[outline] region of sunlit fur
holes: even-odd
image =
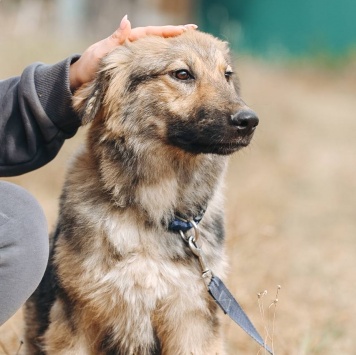
[[[39,288],[27,303],[26,316],[27,327],[26,346],[28,354],[85,355],[119,354],[123,355],[138,354],[195,355],[224,354],[224,350],[217,305],[209,295],[202,279],[199,263],[179,234],[167,230],[169,222],[176,213],[188,217],[196,216],[203,207],[207,209],[200,226],[206,263],[219,277],[224,277],[225,270],[222,183],[228,155],[249,143],[252,133],[247,136],[239,133],[229,122],[230,116],[246,106],[239,96],[236,75],[226,77],[231,65],[227,45],[214,37],[197,31],[188,31],[179,37],[166,39],[151,37],[121,46],[104,59],[96,79],[90,84],[77,92],[74,105],[85,123],[90,123],[86,144],[73,161],[69,169],[61,197],[57,228],[52,237],[52,252],[47,272]],[[188,70],[195,78],[188,80],[177,79],[174,73],[182,69]]]

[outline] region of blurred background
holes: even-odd
[[[355,354],[356,305],[355,301],[356,235],[356,109],[356,2],[352,0],[301,0],[297,1],[269,0],[202,0],[198,1],[154,0],[0,0],[0,78],[19,75],[26,66],[35,61],[54,63],[73,53],[81,53],[87,46],[114,32],[124,14],[128,14],[133,26],[196,23],[200,28],[230,42],[236,62],[236,70],[241,80],[243,99],[259,114],[260,123],[251,146],[232,157],[226,181],[227,246],[230,262],[228,285],[258,329],[274,348],[277,355],[302,355]],[[9,180],[24,186],[36,196],[45,210],[50,228],[55,224],[58,198],[69,158],[81,143],[85,130],[81,129],[77,136],[67,142],[55,160],[40,170]],[[224,330],[226,334],[228,354],[264,354],[244,332],[225,317]],[[22,315],[20,311],[0,329],[0,354],[17,354],[22,337]],[[277,297],[277,285],[282,286]]]

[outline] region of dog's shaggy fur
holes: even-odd
[[[207,209],[200,226],[206,263],[220,277],[224,275],[225,259],[223,248],[224,235],[221,186],[228,155],[249,143],[257,122],[244,103],[240,98],[236,76],[232,71],[227,45],[214,37],[197,31],[188,31],[181,36],[167,39],[150,37],[120,47],[106,57],[95,80],[77,93],[74,105],[86,123],[91,122],[85,147],[75,159],[69,170],[60,200],[60,214],[53,241],[50,263],[42,283],[27,303],[26,316],[27,327],[26,346],[29,354],[84,355],[119,354],[149,354],[188,355],[224,354],[216,303],[208,294],[198,261],[180,235],[168,229],[169,222],[177,215],[190,218]]]

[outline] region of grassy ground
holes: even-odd
[[[356,123],[355,116],[356,70],[351,65],[335,69],[321,68],[316,65],[285,65],[269,64],[241,57],[238,66],[244,99],[258,112],[261,121],[251,146],[232,158],[226,184],[227,239],[230,262],[229,286],[262,334],[272,333],[276,355],[307,355],[352,354],[355,350],[356,306],[354,300],[354,275],[356,248],[355,194],[356,188],[355,139]],[[80,143],[83,134],[79,133],[75,138],[66,143],[59,155],[52,163],[37,171],[11,180],[25,187],[35,195],[45,209],[50,227],[54,225],[57,212],[57,202],[66,164],[73,151]],[[0,78],[16,74],[27,64],[36,60],[51,62],[62,59],[72,48],[45,50],[26,44],[22,45],[1,43]],[[226,319],[224,327],[227,339],[229,354],[264,354],[236,325]],[[21,338],[22,321],[21,311],[0,328],[0,354],[15,354]],[[278,285],[281,285],[277,305],[273,303]],[[256,293],[268,291],[260,300],[260,307]],[[265,321],[261,319],[261,308],[265,315]]]

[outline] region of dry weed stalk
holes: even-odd
[[[16,353],[16,355],[20,355],[20,351],[24,343],[23,339],[22,341],[21,339],[20,342],[18,349]]]
[[[24,343],[20,336],[16,326],[14,326],[14,322],[11,318],[7,323],[8,331],[11,335],[11,341],[9,342],[5,341],[4,343],[0,338],[0,355],[19,355],[21,354],[21,350]],[[15,347],[17,346],[17,350],[15,350],[16,348]]]
[[[0,354],[7,355],[11,355],[9,351],[5,348],[4,344],[0,341]],[[21,354],[20,352],[22,347],[24,343],[23,340],[19,340],[19,345],[17,350],[15,354],[15,355],[19,355]]]
[[[275,354],[274,347],[275,324],[276,316],[276,309],[278,301],[279,292],[282,286],[277,285],[277,289],[275,297],[269,305],[267,309],[268,312],[272,309],[273,315],[271,317],[269,312],[266,318],[265,310],[264,299],[267,294],[267,289],[257,294],[258,299],[258,303],[259,309],[263,324],[265,332],[265,344],[269,341],[271,342],[271,347],[273,354]],[[264,349],[260,349],[258,353],[259,355],[261,351],[264,351],[264,355],[268,352]],[[272,323],[270,326],[269,322],[270,318]]]

